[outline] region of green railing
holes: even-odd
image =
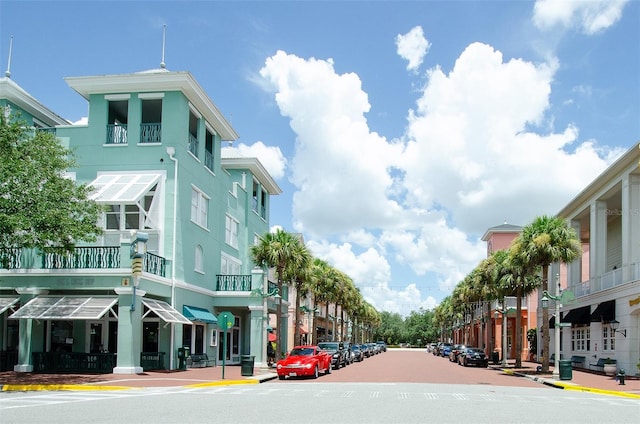
[[[199,143],[198,138],[189,133],[188,138],[188,146],[189,152],[193,154],[194,156],[198,157],[198,151]]]
[[[99,246],[97,247],[78,247],[74,248],[73,252],[68,254],[46,253],[42,254],[42,269],[109,269],[120,268],[120,247],[116,246]]]
[[[216,291],[251,291],[251,275],[217,275]]]
[[[160,256],[150,253],[146,253],[144,259],[144,271],[150,273],[164,277],[166,276],[167,268],[167,260]]]
[[[127,132],[127,124],[107,124],[107,131],[106,144],[110,144],[121,145],[128,143]]]
[[[165,368],[164,360],[165,356],[165,352],[141,352],[140,361],[140,365],[144,371],[155,370],[164,370]]]
[[[0,248],[0,269],[21,269],[22,248]]]
[[[54,352],[32,352],[34,372],[51,373],[63,372],[76,373],[112,373],[116,363],[116,354],[112,353]]]
[[[162,127],[161,123],[142,123],[140,132],[141,132],[140,144],[157,143],[161,143],[161,127]]]

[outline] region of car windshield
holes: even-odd
[[[293,348],[290,353],[290,356],[312,356],[314,353],[314,349],[312,348]]]
[[[468,351],[466,352],[471,353],[483,353],[485,352],[481,349],[477,348],[470,348],[466,350]]]
[[[328,350],[338,350],[338,346],[337,343],[322,343],[318,345],[323,349]]]

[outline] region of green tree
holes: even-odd
[[[568,226],[567,221],[559,217],[539,216],[532,223],[524,227],[518,238],[516,246],[513,253],[521,265],[532,273],[542,267],[542,290],[548,290],[548,269],[550,264],[558,262],[568,263],[578,258],[582,252],[580,241],[574,229]],[[550,342],[549,325],[549,314],[547,309],[543,309],[542,324],[541,328],[543,339],[542,373],[547,373],[549,369],[549,346]]]
[[[0,123],[0,248],[35,248],[49,252],[66,253],[71,252],[78,242],[93,242],[103,231],[97,225],[102,207],[88,198],[92,189],[90,186],[76,183],[65,175],[68,170],[76,166],[75,159],[71,150],[62,146],[52,133],[37,131],[27,127],[24,121],[8,118],[1,114]],[[6,255],[0,266],[7,267]]]
[[[284,282],[293,269],[300,265],[305,260],[300,253],[300,249],[301,241],[299,235],[290,233],[279,229],[274,233],[267,233],[259,238],[259,242],[251,247],[251,252],[252,258],[255,263],[267,268],[274,268],[276,272],[278,292],[282,295]],[[282,345],[281,347],[282,339],[281,338],[283,323],[282,317],[284,313],[281,301],[278,306],[276,332],[276,336],[278,347],[276,350],[276,360],[281,359]]]

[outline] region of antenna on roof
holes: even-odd
[[[164,69],[166,68],[165,59],[165,49],[166,29],[166,24],[163,24],[163,32],[162,51],[162,57],[160,65],[161,68]]]
[[[9,52],[7,69],[5,73],[6,78],[10,78],[11,74],[10,69],[11,63],[12,49],[13,39],[13,35],[11,35],[10,40]]]

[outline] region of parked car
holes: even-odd
[[[345,352],[343,342],[318,342],[318,347],[327,352],[332,358],[331,363],[334,369],[338,369],[347,365]]]
[[[449,354],[449,358],[450,362],[457,362],[458,359],[458,355],[466,348],[466,345],[462,344],[454,344]]]
[[[458,364],[464,366],[473,365],[485,367],[488,367],[488,358],[484,352],[484,350],[476,347],[466,347],[458,356]]]
[[[354,357],[354,361],[361,362],[364,360],[364,353],[361,348],[359,344],[356,344],[352,345],[352,352]]]
[[[377,341],[376,343],[381,351],[382,352],[386,352],[387,348],[387,346],[385,342],[383,341]]]
[[[343,347],[345,351],[345,360],[347,365],[348,365],[352,364],[355,360],[352,350],[352,344],[349,342],[343,342]]]
[[[320,372],[327,374],[331,373],[332,360],[331,355],[316,346],[295,346],[285,358],[277,362],[276,367],[278,378],[283,381],[286,377],[295,377],[308,376],[313,378],[317,378]]]
[[[360,344],[359,346],[363,352],[365,358],[367,358],[373,355],[370,348],[367,344]]]
[[[451,343],[443,343],[440,348],[439,351],[439,356],[444,357],[448,357],[449,354],[453,346]]]

